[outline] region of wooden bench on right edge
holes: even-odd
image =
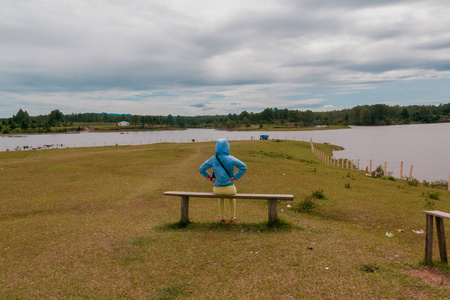
[[[281,194],[245,194],[239,193],[232,195],[220,195],[212,193],[200,192],[194,192],[172,191],[168,191],[163,194],[169,196],[177,196],[181,197],[181,222],[186,223],[189,221],[188,213],[189,211],[189,197],[204,198],[224,198],[239,199],[262,200],[268,200],[268,218],[269,224],[273,224],[277,218],[277,205],[278,201],[291,201],[294,199],[293,195]]]
[[[436,220],[436,225],[440,256],[442,262],[448,263],[446,245],[444,225],[443,219],[450,219],[450,214],[445,212],[437,211],[422,211],[420,212],[426,214],[426,234],[425,257],[425,263],[430,264],[432,263],[432,257],[433,235],[433,216]]]

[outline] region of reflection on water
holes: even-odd
[[[213,141],[219,138],[227,138],[231,140],[259,140],[259,135],[268,134],[270,139],[286,139],[300,141],[308,141],[312,138],[314,142],[321,143],[325,142],[342,146],[346,150],[334,152],[334,156],[356,160],[360,158],[360,166],[363,170],[372,159],[372,169],[387,162],[387,172],[393,172],[393,177],[399,177],[400,169],[400,162],[403,161],[403,175],[409,175],[410,164],[414,165],[413,170],[413,176],[420,180],[431,180],[448,179],[450,167],[450,123],[436,124],[368,127],[352,127],[351,129],[312,131],[220,131],[209,129],[193,129],[169,131],[117,132],[95,133],[84,132],[77,134],[63,134],[1,135],[0,140],[0,151],[12,150],[17,147],[36,147],[46,145],[63,145],[63,147],[83,147],[121,145],[132,145],[149,144],[165,142],[172,143],[180,143]]]

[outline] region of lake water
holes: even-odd
[[[334,157],[360,160],[360,168],[364,170],[372,159],[372,169],[387,162],[387,171],[392,173],[394,177],[399,177],[400,171],[400,162],[403,161],[403,176],[409,176],[410,165],[413,165],[413,176],[421,181],[425,179],[431,181],[443,179],[448,181],[450,166],[450,122],[440,124],[430,124],[391,126],[363,127],[354,126],[350,129],[332,130],[302,131],[221,131],[210,129],[193,129],[169,131],[113,132],[100,133],[96,132],[84,132],[76,134],[34,134],[12,135],[0,135],[0,151],[13,150],[17,147],[36,147],[46,145],[58,145],[64,147],[83,147],[121,145],[132,145],[149,144],[165,142],[200,142],[213,141],[219,138],[226,138],[230,140],[259,140],[259,136],[263,134],[269,135],[269,139],[285,139],[301,141],[307,141],[311,139],[318,143],[328,143],[342,146],[346,150],[334,152]]]

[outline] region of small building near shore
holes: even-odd
[[[118,123],[118,126],[129,126],[130,124],[130,123],[126,121],[122,121]]]

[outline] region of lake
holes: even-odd
[[[344,147],[344,151],[334,151],[334,157],[360,160],[360,168],[364,170],[372,159],[372,169],[387,162],[387,171],[392,173],[393,177],[399,177],[400,171],[400,162],[403,161],[403,176],[409,176],[410,165],[413,165],[413,176],[421,181],[425,179],[429,181],[448,180],[450,167],[450,123],[435,124],[405,125],[367,127],[353,126],[349,129],[305,131],[222,131],[211,129],[195,129],[164,131],[110,132],[83,132],[75,134],[36,134],[0,135],[0,151],[13,150],[17,147],[27,147],[31,148],[46,145],[52,145],[61,147],[83,147],[120,145],[132,145],[149,144],[165,142],[200,142],[213,141],[219,138],[226,138],[230,140],[259,140],[259,136],[263,134],[269,135],[269,139],[286,139],[300,141],[309,141],[334,144]]]

